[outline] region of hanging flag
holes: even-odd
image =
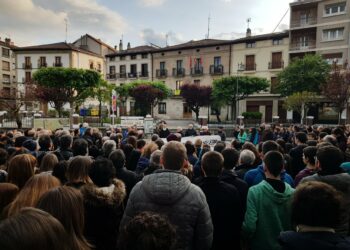
[[[192,57],[190,55],[190,68],[192,68]]]
[[[117,108],[117,97],[116,92],[114,89],[112,92],[112,109],[113,113],[116,112]]]

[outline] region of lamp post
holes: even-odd
[[[241,63],[238,63],[237,73],[236,84],[236,121],[239,115],[239,107],[238,92],[238,88],[239,76],[239,72],[245,71],[244,70],[244,65],[241,61]]]

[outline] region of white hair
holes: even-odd
[[[108,157],[111,152],[115,150],[116,150],[116,142],[113,140],[109,140],[105,141],[102,147],[102,149],[104,153],[104,155]]]
[[[254,154],[251,150],[245,149],[241,151],[239,158],[239,163],[241,164],[252,165],[254,163],[255,159],[256,158]]]

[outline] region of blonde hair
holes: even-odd
[[[142,152],[142,156],[147,158],[150,159],[151,154],[155,151],[159,149],[157,144],[153,143],[155,142],[151,142],[149,143],[145,146],[144,147]]]
[[[30,179],[34,174],[35,168],[37,164],[37,161],[35,157],[29,154],[22,154],[20,155],[15,156],[9,161],[8,170],[8,177],[7,182],[17,185],[20,189],[25,185],[29,178]]]

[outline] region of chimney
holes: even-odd
[[[251,37],[251,29],[249,28],[247,28],[246,37]]]
[[[117,52],[118,49],[118,46],[116,45],[115,44],[114,48]]]
[[[131,49],[131,46],[129,41],[127,45],[127,50]]]
[[[123,51],[123,44],[122,40],[120,40],[119,47],[119,51]]]
[[[5,42],[6,44],[10,44],[11,43],[11,39],[9,38],[5,38]]]

